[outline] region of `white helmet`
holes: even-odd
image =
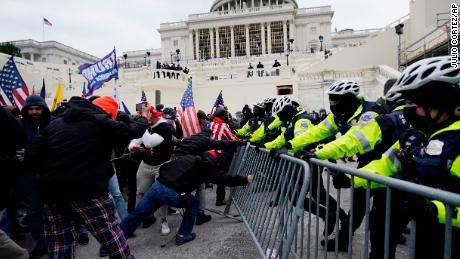
[[[330,86],[328,91],[325,93],[329,94],[338,95],[352,94],[356,96],[358,96],[360,89],[359,85],[355,81],[347,80],[339,80],[341,81],[337,81]]]
[[[261,109],[265,109],[265,103],[263,102],[258,102],[253,105],[253,106],[258,108]]]
[[[266,98],[262,101],[262,102],[266,104],[267,103],[274,103],[276,100],[277,99],[272,97],[268,97]]]
[[[279,98],[274,102],[272,109],[272,114],[277,114],[283,110],[285,108],[283,107],[290,106],[288,105],[294,106],[292,101],[289,97],[285,96],[283,96]]]
[[[438,57],[427,58],[416,62],[405,69],[400,77],[395,84],[389,91],[389,93],[399,93],[418,89],[430,82],[435,81],[443,82],[451,84],[455,87],[459,87],[460,77],[460,68],[454,68],[451,64],[451,60],[450,56],[442,56]]]
[[[385,97],[386,101],[393,102],[401,100],[403,100],[402,95],[401,93],[395,92],[390,92],[385,95]]]

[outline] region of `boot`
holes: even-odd
[[[341,222],[341,227],[338,233],[335,238],[329,239],[327,241],[327,251],[335,251],[335,246],[336,238],[338,235],[338,251],[340,251],[344,252],[348,251],[348,244],[349,238],[348,240],[349,229],[348,220]],[[321,243],[322,246],[325,246],[325,240],[322,240]]]
[[[205,223],[210,221],[212,217],[211,216],[206,214],[202,211],[200,211],[197,215],[195,224],[197,225],[201,225]]]

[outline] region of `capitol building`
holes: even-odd
[[[334,12],[333,6],[321,6],[301,7],[296,0],[212,0],[206,13],[190,14],[185,21],[166,21],[156,28],[161,38],[161,49],[131,50],[118,53],[120,70],[119,95],[132,111],[140,99],[141,90],[145,91],[150,103],[162,103],[168,106],[178,106],[189,79],[193,81],[194,97],[197,108],[209,111],[221,89],[225,103],[233,113],[239,110],[246,104],[252,104],[266,97],[288,95],[297,100],[309,111],[328,107],[328,99],[325,91],[332,82],[345,78],[357,81],[361,86],[361,93],[366,99],[375,100],[383,94],[383,86],[387,79],[398,77],[401,68],[421,58],[434,55],[446,55],[449,43],[448,24],[440,15],[449,11],[449,1],[407,0],[410,13],[382,27],[363,30],[344,29],[339,31],[332,27]],[[52,91],[59,81],[63,84],[66,98],[80,94],[84,78],[76,73],[78,64],[94,60],[93,56],[55,42],[40,43],[32,40],[20,41],[23,57],[14,59],[28,86],[39,88],[44,78],[50,93],[47,101],[52,102]],[[112,94],[114,86],[113,80],[96,92],[97,95]],[[189,68],[189,74],[179,70],[164,69],[161,64],[171,64]],[[404,34],[395,34],[395,27],[404,24]],[[9,58],[0,53],[0,66]],[[280,66],[272,67],[276,60]],[[384,20],[385,16],[374,18]]]

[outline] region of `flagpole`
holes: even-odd
[[[45,40],[45,28],[44,17],[42,17],[42,26],[43,28],[42,33],[43,43]]]

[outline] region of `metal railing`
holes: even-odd
[[[403,199],[409,195],[440,201],[446,205],[446,215],[444,253],[443,259],[455,258],[451,255],[452,246],[452,217],[454,209],[460,205],[460,195],[398,179],[372,174],[346,166],[319,160],[313,158],[310,162],[312,177],[310,184],[310,192],[305,202],[308,220],[307,239],[300,242],[307,242],[308,249],[306,258],[320,258],[340,258],[364,258],[368,258],[371,230],[383,235],[379,237],[384,241],[373,245],[380,249],[382,258],[394,258],[397,249],[397,258],[421,258],[417,253],[417,227],[426,227],[425,225],[419,226],[413,218],[404,214],[406,208],[399,205],[407,201]],[[330,186],[332,181],[332,175],[336,176],[340,174],[346,174],[349,178],[349,198],[348,202],[343,202],[344,193],[340,189],[336,190]],[[324,223],[322,227],[325,233],[330,233],[328,226],[335,226],[335,243],[331,252],[328,252],[328,242],[324,242],[320,250],[320,217]],[[397,245],[398,234],[401,236],[408,224],[410,234],[408,246]],[[354,177],[364,178],[366,182],[366,188],[354,188]],[[340,249],[347,251],[346,255],[338,251],[340,238],[348,239],[347,246]],[[348,235],[339,235],[339,222],[343,223],[340,228],[348,229]],[[364,206],[363,214],[355,215],[355,206]],[[353,242],[354,234],[356,236],[359,228],[362,232],[358,234],[363,242]],[[371,189],[371,182],[382,184],[382,188]],[[344,220],[344,208],[348,208],[348,217]],[[373,203],[371,211],[371,196],[374,196]],[[361,220],[364,220],[364,227],[361,229]],[[375,209],[380,201],[380,210]],[[331,219],[336,224],[330,224]],[[374,229],[369,227],[374,223]],[[310,227],[313,226],[314,234]],[[357,247],[357,243],[363,244]],[[357,191],[361,193],[358,197]],[[379,198],[377,202],[377,193]]]
[[[445,44],[448,44],[449,33],[449,20],[438,27],[429,32],[422,37],[405,48],[401,52],[400,63],[404,65],[412,61],[422,57],[425,58],[428,53],[433,50]]]
[[[292,157],[283,155],[280,159],[272,159],[266,150],[257,151],[253,146],[242,148],[237,152],[230,168],[229,173],[237,175],[254,175],[254,182],[248,187],[240,187],[232,188],[230,195],[230,200],[224,212],[228,214],[231,204],[235,206],[255,243],[261,258],[301,258],[303,254],[303,245],[297,246],[298,240],[303,240],[303,232],[298,231],[298,226],[303,226],[304,202],[309,184],[310,174],[308,166],[306,162]]]
[[[460,232],[456,227],[453,234],[452,221],[458,214],[455,208],[460,206],[460,195],[398,179],[365,172],[346,165],[311,159],[308,164],[301,160],[283,155],[278,159],[272,159],[264,149],[258,152],[252,146],[239,149],[232,162],[229,173],[241,175],[255,174],[254,183],[247,188],[238,187],[231,189],[230,200],[224,212],[229,213],[231,204],[235,205],[255,244],[262,258],[369,258],[369,252],[378,258],[427,258],[420,252],[421,244],[416,242],[428,224],[423,224],[422,217],[406,214],[411,211],[406,208],[408,197],[417,197],[423,200],[434,200],[444,203],[446,210],[446,220],[439,233],[441,237],[432,236],[444,247],[443,255],[435,255],[439,258],[456,258],[452,251],[458,252],[457,244]],[[342,179],[349,189],[336,189],[331,186],[339,176],[349,176]],[[354,188],[355,176],[364,179],[366,187]],[[409,245],[402,244],[400,239],[405,231],[409,231]],[[335,231],[333,242],[327,242]],[[370,188],[377,183],[381,184],[379,188]],[[436,221],[438,217],[429,215]]]

